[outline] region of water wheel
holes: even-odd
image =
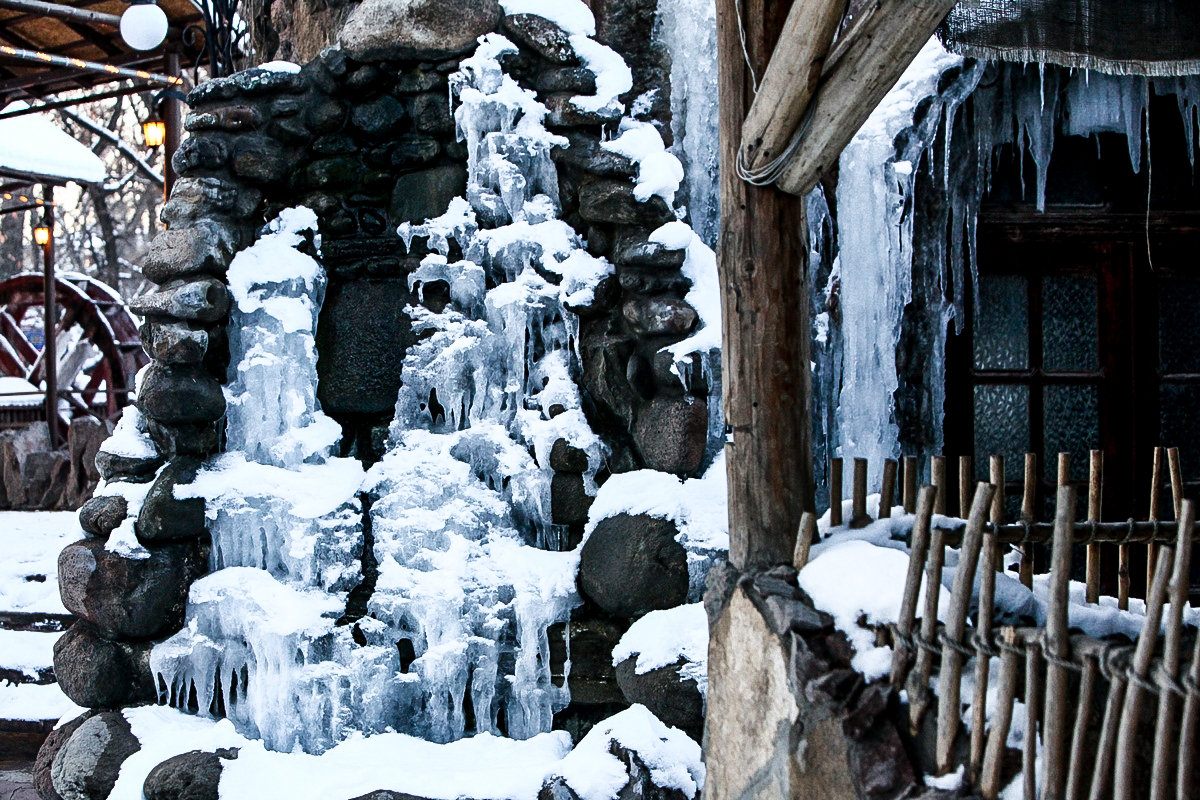
[[[137,324],[115,290],[103,283],[81,274],[66,274],[56,277],[55,292],[57,307],[56,334],[60,417],[64,428],[74,416],[87,415],[114,422],[130,401],[136,373],[148,360],[140,345]],[[26,423],[43,418],[44,367],[42,350],[44,301],[44,283],[42,274],[25,273],[0,281],[0,373],[4,388],[0,388],[0,427]]]

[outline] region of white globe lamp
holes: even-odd
[[[119,27],[122,38],[132,49],[143,51],[152,50],[160,45],[165,39],[168,29],[168,19],[163,10],[152,0],[132,3],[122,14]]]

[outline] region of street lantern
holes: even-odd
[[[147,147],[152,148],[156,148],[161,147],[165,139],[166,126],[164,121],[155,108],[150,115],[142,124],[144,140]]]
[[[121,16],[119,26],[121,37],[134,50],[146,51],[156,49],[164,40],[168,30],[168,20],[164,11],[152,0],[134,0]]]
[[[51,236],[51,229],[47,223],[43,222],[43,223],[34,228],[34,239],[37,244],[44,247],[50,242]]]

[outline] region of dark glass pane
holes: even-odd
[[[1160,389],[1160,442],[1165,446],[1179,448],[1182,471],[1185,481],[1200,481],[1200,421],[1197,417],[1197,411],[1200,407],[1200,384],[1163,384]]]
[[[1098,403],[1098,388],[1091,385],[1048,385],[1043,388],[1045,449],[1043,454],[1044,474],[1048,480],[1057,479],[1057,458],[1060,451],[1071,454],[1071,480],[1087,480],[1089,467],[1088,462],[1090,449],[1099,448]]]
[[[1021,481],[1023,474],[1024,453],[1029,449],[1029,388],[1024,385],[977,385],[974,389],[974,450],[977,463],[987,464],[990,454],[1005,456],[1005,473],[1008,480]]]
[[[1159,283],[1159,312],[1160,368],[1163,373],[1200,373],[1200,277],[1165,277]]]
[[[1027,280],[1021,276],[980,274],[979,279],[980,298],[974,325],[974,362],[977,369],[1025,369],[1028,365],[1028,331]]]
[[[1098,367],[1097,344],[1097,283],[1094,276],[1048,276],[1043,279],[1042,289],[1043,309],[1043,369],[1050,371],[1095,371]]]

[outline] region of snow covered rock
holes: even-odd
[[[116,495],[100,495],[89,500],[79,509],[78,516],[80,525],[84,531],[94,536],[107,537],[127,518],[128,501],[124,497]]]
[[[501,15],[497,0],[460,0],[452,4],[430,0],[366,0],[351,13],[338,38],[339,43],[353,57],[361,61],[373,61],[389,59],[444,59],[466,51],[474,45],[478,37],[493,30]]]
[[[176,498],[175,485],[192,483],[201,465],[198,459],[182,456],[173,460],[161,471],[149,490],[137,519],[136,530],[139,541],[145,543],[202,538],[206,533],[204,500],[200,498]]]
[[[657,609],[671,608],[685,602],[688,590],[687,552],[675,539],[679,532],[673,522],[643,514],[619,514],[601,520],[584,543],[580,556],[579,580],[580,590],[604,610],[629,619]]]
[[[556,24],[542,15],[527,13],[508,14],[503,19],[503,28],[513,39],[529,48],[548,61],[565,65],[569,65],[578,63],[575,51],[571,44],[569,34]]]
[[[33,768],[33,786],[42,800],[63,800],[53,786],[52,771],[54,761],[64,745],[75,731],[86,721],[97,713],[90,710],[69,721],[63,721],[50,732],[39,748]]]
[[[701,738],[704,721],[704,694],[707,690],[708,620],[702,604],[694,603],[667,610],[654,611],[634,622],[613,650],[612,659],[619,686],[628,703],[644,705],[667,725],[680,728],[697,740]]]
[[[116,783],[121,767],[125,760],[140,749],[140,744],[120,712],[105,712],[87,719],[72,733],[53,760],[51,775],[53,788],[63,800],[106,800]]]
[[[102,636],[95,627],[80,619],[54,643],[55,677],[64,694],[78,705],[93,708],[114,708],[129,704],[154,701],[156,695],[153,679],[149,667],[150,642],[116,642]]]
[[[148,774],[143,785],[144,800],[219,800],[218,786],[224,762],[238,757],[236,749],[222,749],[215,752],[194,750],[172,757],[155,766]]]

